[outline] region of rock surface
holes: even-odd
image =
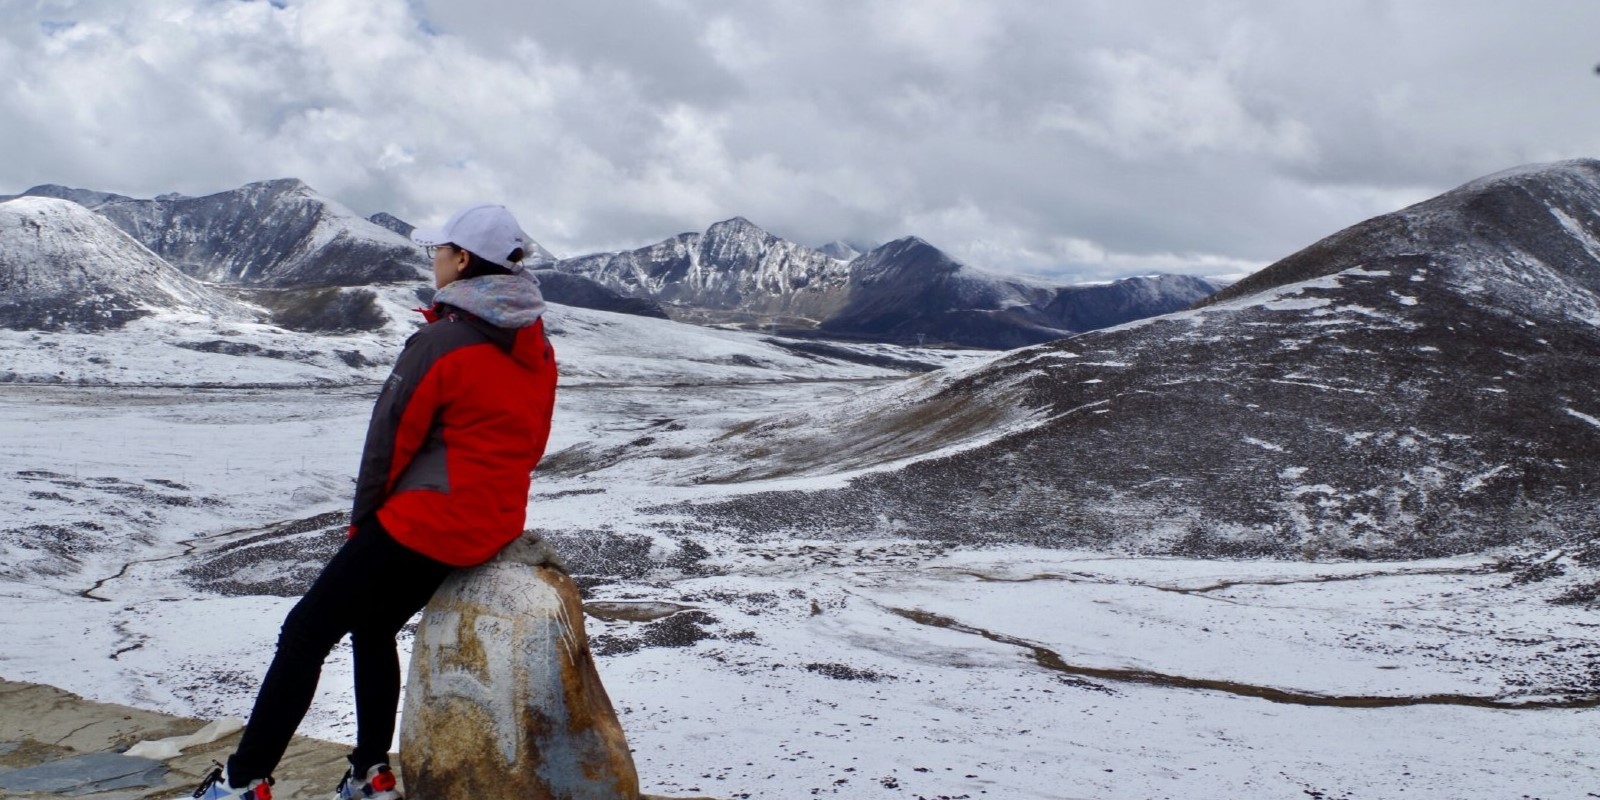
[[[81,795],[119,790],[152,788],[165,786],[167,769],[161,762],[146,758],[109,753],[87,753],[12,771],[0,773],[0,792],[31,792],[51,794]]]
[[[401,732],[401,772],[412,800],[445,800],[449,798],[615,800],[639,797],[637,774],[619,722],[600,681],[583,626],[583,611],[577,587],[565,573],[552,566],[553,557],[545,543],[525,536],[488,564],[454,574],[436,593],[424,612],[413,650]]]

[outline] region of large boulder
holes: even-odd
[[[478,800],[634,800],[639,797],[637,774],[621,727],[598,675],[587,641],[579,592],[542,541],[524,536],[486,565],[457,572],[437,591],[423,613],[412,655],[401,733],[400,765],[408,796],[414,800],[447,800],[468,797]]]

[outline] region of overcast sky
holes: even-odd
[[[816,245],[835,239],[874,243],[917,234],[974,267],[1076,280],[1165,271],[1218,274],[1258,268],[1345,226],[1518,164],[1600,155],[1600,3],[1587,0],[353,0],[0,0],[0,194],[50,182],[140,196],[213,193],[256,180],[293,176],[364,214],[383,210],[424,225],[480,198],[506,202],[535,237],[560,256],[640,246],[738,214],[790,240]]]

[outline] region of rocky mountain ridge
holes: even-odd
[[[393,315],[382,310],[373,286],[410,282],[426,293],[431,272],[425,256],[408,237],[415,226],[384,212],[364,220],[295,179],[261,182],[199,198],[171,194],[144,201],[112,193],[52,185],[37,186],[11,198],[54,198],[84,206],[143,245],[148,254],[195,280],[222,301],[240,301],[265,311],[265,319],[293,330],[310,332],[375,331],[390,323]],[[567,305],[663,318],[666,314],[652,302],[622,296],[580,276],[560,275],[545,269],[542,273],[548,300]],[[103,259],[123,260],[116,247],[103,252],[76,247],[49,255],[47,261],[92,264]],[[68,326],[91,320],[68,310],[45,315]],[[548,264],[555,258],[535,243],[534,264]],[[262,314],[233,304],[233,317]],[[98,277],[103,287],[115,282],[116,270]],[[27,327],[29,318],[12,314],[10,324]],[[137,293],[135,287],[122,287],[120,294]],[[107,241],[104,236],[85,241]]]
[[[1053,340],[1070,333],[1183,308],[1218,288],[1203,279],[1181,276],[1138,277],[1106,286],[1057,287],[981,273],[957,262],[913,236],[861,253],[854,245],[835,241],[817,250],[782,239],[739,217],[714,224],[703,233],[685,233],[639,250],[559,260],[536,243],[532,257],[552,302],[701,324],[734,325],[795,336],[906,344],[937,343],[1005,349]],[[199,197],[169,194],[143,200],[112,193],[54,185],[38,185],[15,197],[49,197],[74,202],[102,216],[185,274],[267,310],[274,322],[302,331],[375,330],[386,322],[368,286],[427,280],[431,266],[408,237],[413,225],[387,212],[363,218],[296,179],[277,179]]]
[[[1004,349],[1054,340],[1081,331],[1181,309],[1219,289],[1218,285],[1197,277],[1169,275],[1130,279],[1105,286],[1060,286],[988,274],[963,265],[920,238],[905,237],[862,253],[839,241],[816,250],[780,238],[738,217],[714,224],[703,233],[684,233],[645,248],[617,253],[604,253],[557,261],[555,270],[590,278],[625,295],[656,300],[676,319],[706,324],[732,324],[776,330],[786,334],[910,344],[927,342]]]
[[[962,315],[972,300],[994,306],[994,296],[1017,297],[1016,290],[984,291],[997,280],[963,275],[961,286],[979,286],[977,291],[927,290],[915,274],[905,273],[906,288],[877,284],[893,306],[899,297],[944,298],[954,309],[914,310],[905,315],[921,325],[883,328],[881,315],[864,323],[836,314],[852,293],[851,265],[862,258],[846,242],[829,243],[827,252],[856,257],[850,262],[780,239],[739,217],[712,226],[703,234],[684,234],[636,252],[590,256],[561,262],[537,243],[532,257],[551,302],[616,312],[666,318],[665,303],[679,321],[704,324],[743,323],[747,326],[832,338],[909,343],[931,341],[994,347],[1014,346],[1057,338],[1067,331],[1050,327],[1051,315],[998,307]],[[245,302],[265,308],[272,321],[302,331],[375,330],[387,322],[368,285],[427,280],[429,265],[408,237],[415,226],[389,213],[379,213],[364,219],[296,179],[278,179],[200,197],[169,194],[143,200],[112,193],[54,185],[36,186],[15,197],[50,197],[77,203],[101,215],[179,270]],[[1131,313],[1143,315],[1182,306],[1210,290],[1209,285],[1178,297],[1145,297]]]

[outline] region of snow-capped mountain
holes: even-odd
[[[424,279],[429,273],[426,259],[416,246],[397,232],[373,223],[293,178],[247,184],[241,188],[200,197],[169,194],[146,200],[56,186],[34,187],[23,194],[58,197],[80,203],[105,217],[191,277],[214,283],[264,287],[349,286]]]
[[[775,319],[806,327],[832,315],[843,301],[843,291],[848,282],[848,264],[807,247],[783,240],[738,217],[714,224],[703,233],[683,233],[652,246],[631,251],[589,255],[556,262],[556,270],[586,276],[624,294],[661,302],[675,319],[693,322],[752,322]]]
[[[1005,349],[1050,341],[1080,331],[1181,309],[1217,290],[1216,284],[1186,275],[1139,278],[1105,287],[1056,286],[988,274],[961,264],[921,239],[910,236],[862,253],[839,241],[817,250],[783,240],[739,217],[712,225],[704,234],[685,233],[647,248],[564,260],[554,266],[562,272],[585,275],[624,294],[660,301],[673,318],[685,321],[769,326],[793,333],[897,343],[927,342]]]
[[[74,202],[44,197],[23,197],[0,203],[0,328],[91,331],[122,327],[130,321],[156,313],[183,314],[222,321],[251,319],[250,311],[196,280],[187,277],[100,216]]]
[[[235,289],[222,289],[187,276],[101,216],[72,201],[24,195],[0,205],[0,383],[63,383],[101,385],[326,385],[380,381],[400,343],[414,326],[405,320],[416,300],[411,287],[387,286],[353,289],[260,290],[253,299],[271,301],[276,307],[239,301]]]
[[[1580,161],[1523,169],[1477,181],[1433,200],[1355,226],[1276,264],[1209,305],[1008,354],[970,372],[929,376],[796,419],[773,420],[715,444],[707,461],[683,464],[686,480],[752,480],[799,473],[852,479],[827,491],[758,493],[686,510],[724,529],[765,535],[871,530],[955,542],[1016,542],[1181,554],[1404,558],[1478,551],[1511,541],[1554,544],[1591,538],[1600,500],[1600,399],[1600,161]]]

